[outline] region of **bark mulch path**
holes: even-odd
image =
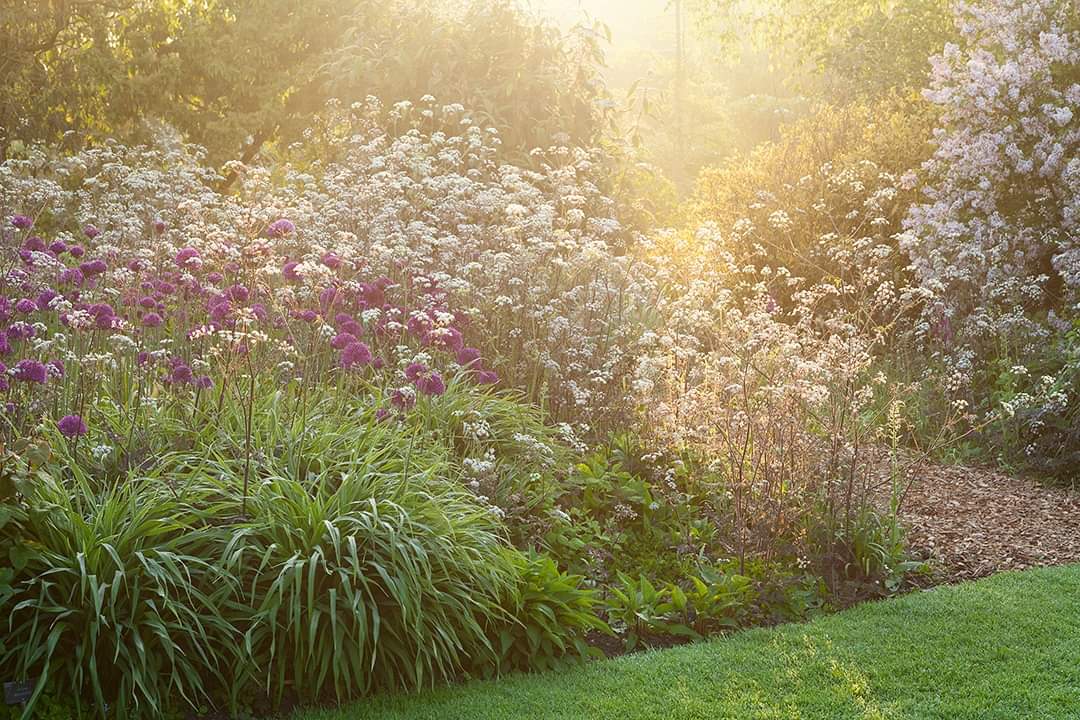
[[[901,518],[909,528],[909,545],[918,556],[929,558],[936,582],[955,582],[973,579],[1003,571],[1080,562],[1080,492],[1044,486],[983,468],[939,465],[920,463],[909,470],[915,476],[901,509]]]

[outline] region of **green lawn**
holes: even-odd
[[[528,718],[560,720],[612,719],[717,720],[721,718],[927,718],[958,719],[1080,718],[1080,566],[1003,574],[986,580],[909,595],[899,599],[869,604],[809,623],[742,632],[730,638],[669,650],[639,654],[554,674],[513,677],[494,682],[479,682],[417,695],[385,696],[339,709],[300,714],[297,720],[516,720]]]

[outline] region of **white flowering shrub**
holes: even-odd
[[[928,382],[964,399],[976,413],[971,429],[1006,462],[1059,476],[1069,463],[1046,449],[1075,447],[1076,438],[1067,431],[1076,420],[1079,389],[1075,356],[1067,351],[1069,333],[1076,331],[1080,296],[1080,17],[1074,2],[995,0],[956,6],[961,45],[950,44],[932,60],[930,86],[923,95],[941,109],[941,125],[934,133],[935,152],[918,172],[904,178],[911,185],[919,184],[923,198],[909,209],[900,243],[920,284],[934,299],[927,302],[922,329],[928,354]]]
[[[620,406],[624,391],[621,380],[632,362],[628,350],[641,328],[635,317],[645,281],[627,250],[635,245],[637,234],[620,222],[619,208],[602,190],[604,157],[595,151],[557,147],[534,151],[532,167],[511,166],[500,161],[498,135],[473,124],[459,105],[438,106],[429,97],[424,104],[399,103],[386,110],[375,101],[329,111],[304,144],[292,147],[291,162],[279,179],[258,171],[247,176],[243,193],[266,212],[295,218],[303,229],[297,251],[313,258],[326,251],[361,262],[376,274],[411,282],[441,296],[461,313],[464,334],[492,359],[505,384],[522,388],[555,419],[593,423]],[[404,128],[395,135],[383,127]]]
[[[935,154],[923,167],[925,201],[912,206],[906,221],[908,231],[903,243],[923,284],[937,292],[945,313],[954,323],[972,316],[971,333],[996,332],[995,322],[1019,306],[1059,304],[1063,297],[1075,303],[1080,282],[1080,28],[1074,3],[1055,0],[994,0],[982,3],[959,3],[956,16],[964,45],[951,44],[931,60],[933,69],[926,97],[942,109],[942,125],[935,132]]]

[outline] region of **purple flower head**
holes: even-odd
[[[375,414],[375,418],[377,422],[382,422],[388,420],[392,417],[391,411],[387,408],[378,408]]]
[[[368,305],[376,307],[383,305],[385,300],[384,288],[377,284],[363,283],[361,286],[361,295],[363,299]]]
[[[391,395],[391,403],[396,407],[404,409],[412,406],[415,401],[415,395],[411,392],[406,392],[400,389],[396,389]]]
[[[46,247],[43,239],[38,236],[32,236],[27,238],[22,247],[25,250],[33,252],[42,252],[46,250]]]
[[[190,265],[197,265],[197,262],[191,262],[198,260],[200,256],[199,252],[195,248],[189,247],[185,247],[178,252],[174,259],[174,263],[181,268]]]
[[[313,323],[319,318],[318,313],[310,309],[306,309],[296,313],[296,317],[301,320],[308,323]]]
[[[464,347],[457,352],[457,362],[464,367],[468,367],[478,362],[481,358],[481,353],[479,349],[472,347]]]
[[[68,248],[69,254],[76,259],[82,257],[85,253],[85,249],[79,245],[75,245]]]
[[[107,269],[107,265],[104,260],[98,259],[85,262],[79,265],[79,268],[85,277],[92,277],[103,274]]]
[[[73,438],[86,435],[89,430],[80,415],[65,415],[58,423],[58,428],[62,435],[69,438]]]
[[[477,372],[476,380],[479,384],[486,385],[493,385],[498,383],[499,379],[498,375],[495,371],[487,370]]]
[[[363,327],[359,322],[350,319],[340,325],[340,329],[342,332],[346,332],[358,337],[362,336],[364,334]]]
[[[29,339],[35,337],[36,333],[34,326],[25,322],[19,321],[14,323],[5,330],[6,339],[21,340]]]
[[[138,305],[145,309],[156,308],[157,302],[153,297],[147,296],[141,297],[138,302]]]
[[[60,272],[58,279],[59,283],[67,285],[71,285],[77,287],[81,287],[84,281],[84,276],[82,272],[79,268],[68,268]]]
[[[68,246],[63,241],[57,240],[48,246],[48,249],[57,255],[62,254],[68,250]]]
[[[158,313],[151,312],[144,315],[142,319],[142,326],[150,328],[158,327],[163,324],[163,319]]]
[[[167,227],[166,223],[162,219],[158,218],[152,222],[154,231],[158,234],[164,233]]]
[[[271,223],[268,227],[266,232],[267,236],[272,238],[277,237],[281,237],[294,233],[296,228],[294,224],[287,219],[282,218]]]
[[[39,310],[43,311],[48,310],[52,301],[60,295],[57,292],[51,288],[47,288],[38,294],[35,302]]]
[[[369,364],[372,359],[372,354],[369,347],[364,343],[358,341],[354,341],[346,346],[341,353],[341,363],[343,367],[348,368],[355,366],[363,366]]]
[[[46,383],[48,374],[44,364],[36,360],[28,359],[24,359],[19,361],[13,369],[11,373],[14,378],[26,382],[32,382],[42,384]]]
[[[127,268],[133,272],[137,273],[141,271],[146,268],[146,263],[139,259],[131,259],[127,264]]]
[[[436,371],[427,376],[419,378],[415,384],[420,391],[430,396],[439,396],[445,393],[446,389],[445,383],[441,375]]]
[[[338,350],[342,350],[352,343],[356,342],[357,339],[352,333],[342,332],[334,336],[331,341],[331,347]]]
[[[328,287],[320,292],[320,306],[326,311],[333,305],[338,295],[337,289],[332,287]]]
[[[15,228],[22,230],[28,229],[33,226],[34,222],[33,219],[25,215],[17,214],[12,217],[10,221]]]
[[[34,300],[27,298],[22,298],[16,302],[15,307],[16,311],[23,314],[29,314],[35,312],[37,309],[37,305]]]
[[[147,365],[151,363],[153,359],[149,352],[144,351],[140,351],[137,355],[136,361],[138,366],[143,366]]]
[[[241,284],[234,284],[227,290],[227,294],[230,299],[239,303],[243,303],[247,302],[250,296],[250,290],[245,286]]]
[[[321,256],[321,262],[327,267],[333,270],[340,268],[343,262],[342,258],[331,252],[327,252]]]
[[[92,224],[88,224],[84,226],[83,231],[87,238],[93,239],[101,234],[101,230]]]
[[[198,388],[203,389],[208,389],[213,387],[213,380],[207,375],[202,375],[195,379],[194,383]]]
[[[417,313],[410,316],[406,324],[407,328],[414,336],[422,338],[433,328],[433,322],[426,314]]]
[[[372,367],[377,370],[382,369],[385,365],[385,360],[381,357],[375,357],[372,363]]]
[[[107,317],[111,317],[115,315],[114,309],[108,303],[96,303],[91,305],[87,308],[87,312],[96,318]]]
[[[58,359],[52,359],[47,364],[47,372],[52,376],[58,378],[63,378],[65,371],[65,367],[63,361]]]
[[[190,383],[193,379],[193,373],[191,368],[187,365],[181,362],[174,367],[170,375],[170,380],[174,383]]]
[[[301,276],[296,271],[297,266],[300,264],[294,261],[289,261],[284,264],[282,268],[282,274],[285,279],[292,281],[297,281],[301,280]]]
[[[427,366],[421,363],[415,363],[415,362],[408,365],[405,370],[405,375],[407,379],[414,382],[423,375],[428,372]]]
[[[214,271],[208,274],[206,278],[207,282],[213,285],[218,285],[224,280],[224,276],[219,272]]]
[[[455,352],[461,350],[464,344],[462,334],[454,328],[447,328],[437,328],[428,332],[423,335],[423,343]]]

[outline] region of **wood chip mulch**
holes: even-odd
[[[982,468],[947,466],[920,463],[909,470],[913,479],[901,509],[901,518],[909,528],[909,543],[914,553],[929,560],[936,584],[974,579],[1002,571],[1080,562],[1080,493],[1066,489],[1049,487]]]

